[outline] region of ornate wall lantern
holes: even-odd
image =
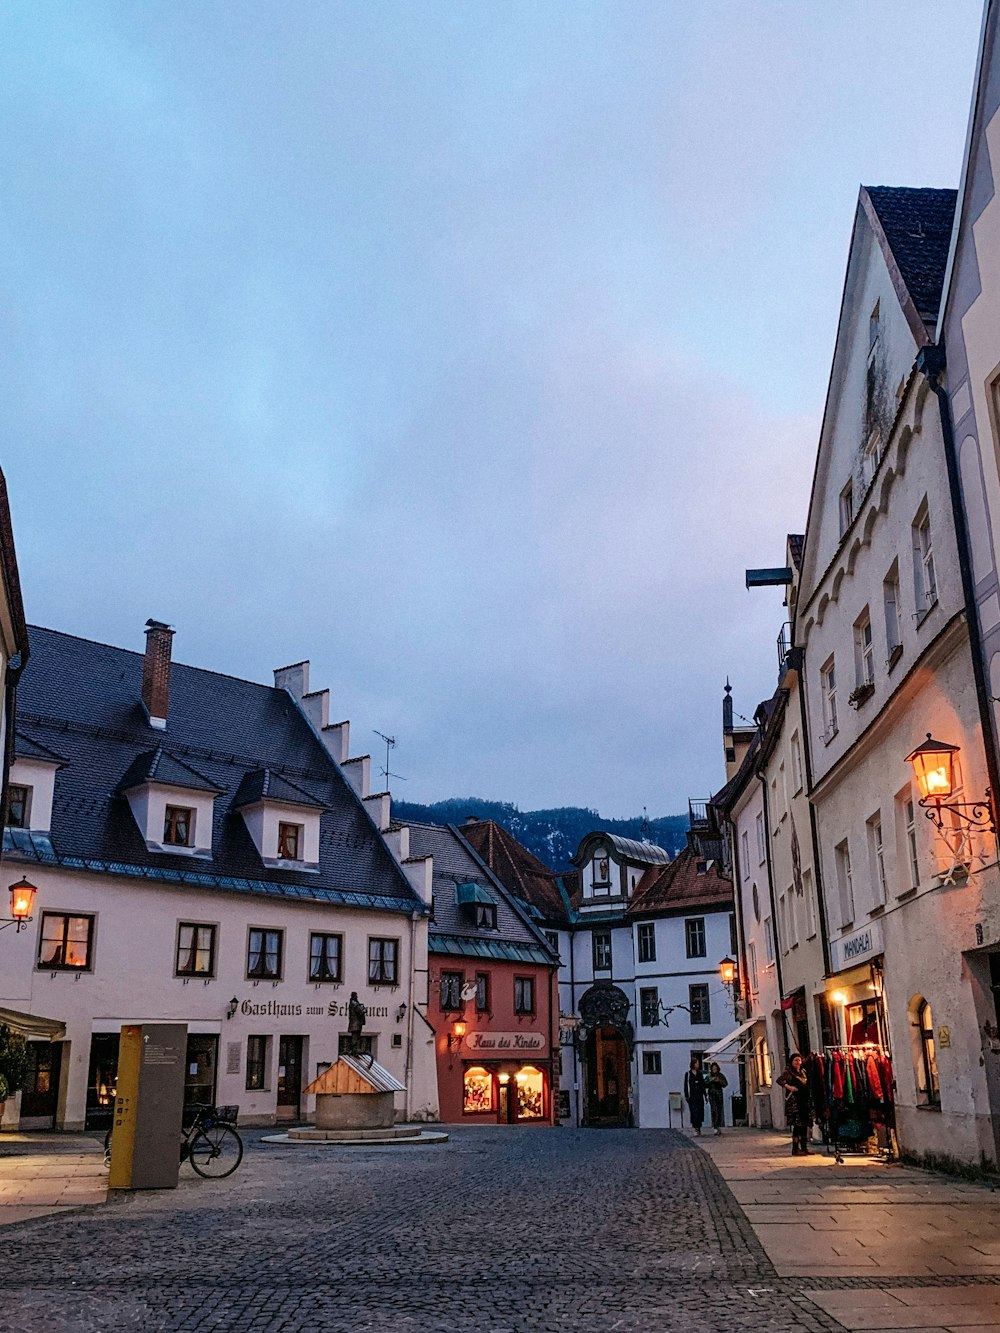
[[[995,834],[996,830],[992,806],[992,797],[989,787],[984,800],[976,802],[957,802],[948,800],[955,788],[954,760],[961,747],[935,740],[928,731],[926,740],[906,757],[906,761],[912,764],[920,794],[919,805],[940,831],[944,828],[943,811],[947,810],[957,819],[974,828],[989,829]]]
[[[11,917],[1,921],[0,930],[9,925],[14,924],[18,933],[33,919],[32,914],[34,899],[38,889],[28,881],[26,877],[11,885],[10,889]]]

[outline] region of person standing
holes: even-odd
[[[724,1122],[724,1090],[728,1082],[718,1063],[712,1062],[709,1068],[709,1073],[707,1081],[707,1093],[710,1109],[712,1126],[715,1134],[720,1136]]]
[[[688,1106],[691,1125],[697,1136],[701,1136],[701,1130],[704,1119],[706,1086],[699,1056],[692,1056],[689,1069],[685,1074],[683,1092]]]
[[[788,1065],[776,1082],[784,1088],[786,1121],[792,1130],[792,1155],[811,1155],[808,1145],[808,1138],[812,1120],[812,1111],[808,1076],[801,1054],[795,1053],[790,1057]]]

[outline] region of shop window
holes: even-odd
[[[463,1114],[479,1114],[494,1111],[493,1084],[493,1077],[484,1067],[471,1067],[465,1070],[463,1082]]]
[[[485,972],[477,972],[476,977],[476,1011],[482,1013],[490,1011],[490,974]]]
[[[172,846],[189,847],[193,845],[193,836],[195,813],[193,809],[167,805],[165,810],[163,844]]]
[[[691,958],[700,958],[706,956],[706,938],[704,918],[686,919],[685,927],[686,957]]]
[[[283,931],[269,929],[251,928],[248,935],[247,979],[263,979],[278,980],[281,976]]]
[[[544,1077],[540,1070],[532,1066],[525,1066],[515,1074],[516,1092],[516,1112],[518,1120],[544,1119]]]
[[[370,984],[398,985],[398,939],[370,937],[369,942],[369,958],[368,979]]]
[[[711,1023],[709,989],[707,984],[689,985],[689,1002],[690,1020],[692,1024],[707,1024]]]
[[[645,1027],[659,1026],[660,1012],[658,987],[640,988],[639,996],[640,1000],[640,1024]]]
[[[657,1051],[643,1051],[642,1058],[642,1070],[643,1074],[652,1075],[658,1075],[662,1074],[662,1063],[661,1052]]]
[[[311,933],[310,941],[309,980],[315,982],[340,982],[342,978],[342,938],[341,934]]]
[[[11,784],[8,789],[8,794],[6,818],[6,826],[13,828],[29,828],[31,788],[24,785]]]
[[[514,1010],[516,1014],[534,1014],[535,1010],[534,987],[534,979],[530,977],[514,977]]]
[[[916,1068],[918,1097],[923,1105],[940,1106],[940,1089],[936,1056],[935,1039],[931,1006],[925,998],[918,996],[911,1006],[915,1028]]]
[[[758,1086],[765,1088],[770,1087],[772,1083],[772,1062],[766,1035],[758,1041],[756,1048],[757,1071],[758,1077]]]
[[[196,976],[209,977],[214,975],[214,964],[216,929],[214,925],[203,925],[188,923],[180,923],[178,930],[176,965],[176,975],[181,976]]]
[[[92,947],[95,920],[93,916],[79,916],[46,912],[42,914],[38,967],[44,970],[62,970],[82,972],[92,969]]]
[[[266,1090],[267,1056],[269,1037],[260,1035],[250,1035],[247,1040],[246,1090]]]
[[[278,841],[277,854],[279,859],[298,861],[302,859],[302,851],[304,827],[298,824],[283,822],[278,823]]]
[[[643,962],[656,961],[655,923],[642,923],[637,928],[638,961]]]
[[[461,993],[463,981],[463,974],[458,972],[442,972],[440,979],[440,1006],[443,1011],[455,1011],[462,1009],[462,1000]]]
[[[612,937],[610,932],[595,932],[592,937],[593,949],[593,965],[595,970],[612,970]]]

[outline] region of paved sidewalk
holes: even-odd
[[[730,1129],[718,1137],[708,1134],[694,1140],[711,1156],[781,1277],[868,1278],[871,1286],[850,1290],[802,1290],[818,1305],[852,1331],[917,1330],[924,1333],[1000,1331],[1000,1285],[934,1285],[933,1278],[1000,1277],[1000,1194],[987,1185],[972,1184],[939,1174],[874,1159],[848,1157],[842,1166],[820,1148],[807,1157],[791,1157],[789,1137],[774,1132]],[[906,1278],[921,1280],[909,1287]]]
[[[0,1227],[47,1215],[63,1213],[68,1209],[103,1203],[107,1197],[107,1170],[104,1165],[103,1147],[97,1139],[84,1135],[2,1133],[0,1137]]]

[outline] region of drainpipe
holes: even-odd
[[[917,354],[917,368],[925,377],[929,386],[937,397],[942,431],[952,513],[955,530],[974,677],[989,783],[991,817],[996,827],[996,803],[1000,790],[1000,766],[998,762],[992,714],[979,635],[979,624],[971,557],[971,546],[962,498],[959,469],[949,397],[941,381],[946,363],[944,343],[940,342],[923,346]]]
[[[829,939],[819,842],[817,813],[811,798],[813,783],[810,736],[806,708],[804,670],[804,651],[800,648],[793,648],[789,656],[789,663],[796,672],[800,711],[801,739],[805,770],[807,804],[808,804],[815,887],[816,892],[820,934],[823,954],[824,975],[830,975],[830,954]]]
[[[411,913],[410,921],[409,956],[409,986],[408,990],[406,1059],[404,1081],[406,1086],[405,1101],[405,1115],[407,1124],[412,1118],[413,1095],[412,1090],[414,1017],[415,993],[415,935],[418,916]],[[435,1065],[437,1056],[435,1043]]]

